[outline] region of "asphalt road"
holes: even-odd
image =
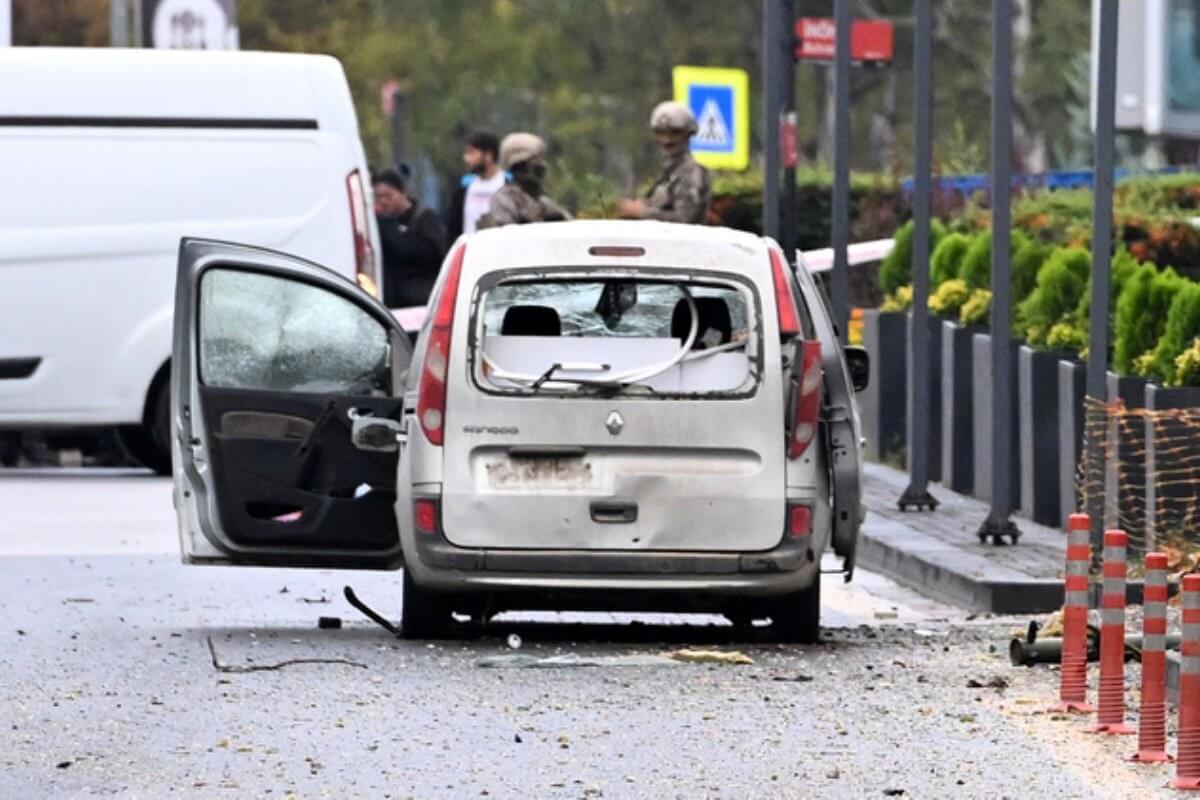
[[[779,646],[752,632],[748,639],[713,617],[542,614],[499,618],[474,640],[433,644],[397,641],[350,608],[340,594],[347,583],[383,613],[399,617],[398,574],[185,567],[179,563],[168,481],[130,473],[60,471],[52,473],[0,473],[0,797],[564,797],[1120,797],[1157,791],[1167,772],[1135,772],[1119,760],[1131,743],[1083,741],[1082,723],[1043,714],[1056,686],[1052,672],[1009,668],[1004,648],[1013,620],[974,620],[862,570],[848,588],[830,579],[825,586],[826,641],[813,647]],[[743,652],[754,664],[608,664],[541,669],[480,666],[482,659],[509,655],[611,658],[657,656],[687,646]],[[318,630],[318,616],[341,617],[342,629]],[[967,688],[970,680],[1009,682],[1007,689]],[[507,646],[513,632],[523,639],[519,651]]]

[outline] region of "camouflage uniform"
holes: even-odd
[[[691,224],[703,224],[706,220],[711,194],[707,170],[695,161],[690,152],[685,152],[666,161],[663,173],[646,194],[644,218]]]
[[[520,224],[543,221],[559,221],[572,219],[571,215],[545,194],[535,198],[528,193],[515,181],[509,181],[493,195],[489,210],[479,221],[477,225],[478,229],[514,224]]]

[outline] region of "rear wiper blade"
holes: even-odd
[[[586,371],[605,372],[611,368],[609,364],[593,363],[583,363],[555,362],[531,384],[531,391],[536,394],[542,387],[549,380],[560,370],[571,371]],[[595,381],[585,378],[561,377],[554,380],[561,382],[569,382],[581,385],[589,385],[595,383],[603,383],[603,381]]]

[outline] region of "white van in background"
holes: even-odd
[[[147,466],[169,472],[168,399],[175,273],[183,236],[233,240],[286,251],[329,266],[379,298],[382,294],[378,241],[366,163],[347,82],[339,62],[326,56],[263,53],[100,49],[0,48],[0,359],[0,428],[118,427],[127,449]]]

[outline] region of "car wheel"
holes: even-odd
[[[170,475],[172,466],[171,462],[170,421],[170,394],[169,381],[163,380],[154,390],[154,394],[149,405],[149,420],[141,425],[120,426],[117,430],[118,436],[122,445],[131,457],[146,467],[161,475]]]
[[[404,639],[440,639],[447,637],[452,621],[452,608],[448,597],[418,587],[412,579],[409,571],[405,570],[403,576],[403,590],[401,616],[401,632]]]
[[[772,603],[772,626],[779,641],[792,643],[811,644],[819,642],[820,638],[820,574],[818,573],[808,588],[782,596]]]

